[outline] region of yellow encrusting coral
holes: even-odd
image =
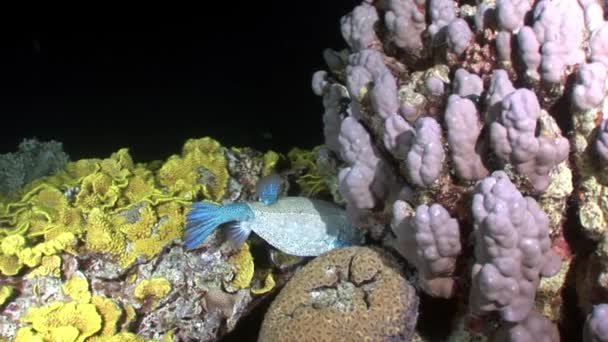
[[[94,304],[102,318],[102,327],[100,333],[101,336],[112,336],[116,333],[119,321],[123,315],[123,312],[121,308],[114,300],[100,296],[93,296],[91,299],[91,303]],[[94,337],[88,340],[93,341],[98,337],[94,336]]]
[[[61,267],[61,258],[57,255],[52,255],[43,257],[40,265],[28,273],[26,277],[31,278],[38,276],[51,276],[56,278],[60,277]]]
[[[128,304],[124,306],[124,310],[125,316],[124,321],[122,325],[125,327],[127,327],[134,322],[137,317],[137,314],[134,307],[131,305],[129,305]]]
[[[171,194],[188,200],[192,200],[201,195],[206,198],[217,201],[223,197],[229,176],[228,172],[226,159],[219,143],[211,138],[204,138],[200,139],[191,139],[186,142],[182,150],[182,154],[171,156],[163,166],[159,169],[157,177],[160,184]]]
[[[19,260],[17,256],[11,255],[0,255],[0,273],[8,276],[12,276],[17,274],[20,270],[23,265]]]
[[[67,282],[62,285],[62,289],[64,293],[68,296],[74,301],[80,303],[89,303],[91,299],[91,294],[89,290],[89,284],[87,279],[82,273],[78,272],[73,275]]]
[[[251,291],[254,294],[262,294],[266,293],[270,291],[275,287],[276,283],[272,274],[273,273],[268,273],[264,281],[264,285],[260,288],[252,288]]]
[[[254,264],[253,257],[250,251],[249,245],[248,243],[244,243],[237,253],[230,258],[229,262],[234,266],[236,270],[235,275],[233,279],[230,284],[231,288],[240,289],[249,288],[254,274]]]
[[[5,285],[5,286],[0,287],[0,307],[2,307],[12,295],[14,290],[13,289],[12,287],[8,286]]]
[[[37,335],[35,331],[30,327],[26,327],[28,328],[22,328],[17,331],[14,341],[17,342],[44,342],[43,338],[41,336]]]
[[[274,172],[276,168],[276,165],[283,156],[278,153],[274,151],[270,150],[265,153],[263,157],[263,163],[262,176],[266,176]]]
[[[181,154],[170,157],[165,163],[135,164],[127,149],[122,149],[105,159],[85,159],[68,163],[65,169],[53,175],[33,181],[10,198],[4,198],[0,203],[0,273],[6,275],[16,275],[26,267],[33,268],[45,263],[35,274],[55,274],[56,259],[43,258],[65,252],[74,254],[87,252],[106,255],[114,259],[121,267],[126,268],[138,260],[149,260],[157,255],[166,244],[183,236],[184,212],[193,200],[203,199],[219,201],[224,194],[229,176],[222,148],[218,142],[209,138],[187,140]]]
[[[123,341],[122,337],[132,335],[120,328],[119,323],[124,316],[126,322],[132,322],[135,318],[136,314],[131,306],[127,306],[124,311],[120,305],[112,299],[92,294],[89,289],[89,284],[83,273],[77,272],[62,286],[63,293],[70,299],[66,302],[54,301],[45,306],[32,308],[21,319],[21,323],[31,323],[31,325],[24,326],[17,331],[15,341],[85,341],[89,342],[106,341]],[[129,325],[123,323],[123,327]]]
[[[142,301],[150,298],[154,300],[155,302],[163,298],[171,291],[172,287],[171,283],[165,278],[159,277],[156,278],[144,279],[135,287],[134,294],[134,298]]]
[[[67,332],[66,328],[71,331],[70,336],[76,331],[73,341],[82,341],[98,332],[101,328],[102,320],[94,305],[89,303],[80,304],[75,302],[66,303],[58,302],[53,302],[46,306],[35,308],[30,308],[25,316],[20,318],[22,323],[31,323],[38,336],[42,337],[44,341],[54,341],[60,332]]]
[[[321,147],[320,145],[311,150],[306,150],[298,148],[293,148],[288,152],[287,156],[294,170],[300,170],[305,173],[299,176],[296,181],[296,182],[307,196],[313,196],[329,190],[323,178],[320,174],[316,162],[316,158]]]
[[[78,255],[115,263],[123,272],[137,262],[146,262],[157,256],[172,241],[182,238],[186,212],[193,201],[203,200],[221,202],[226,192],[229,177],[224,149],[217,141],[209,138],[187,140],[180,155],[174,155],[166,160],[143,164],[134,163],[127,149],[122,149],[104,159],[91,158],[68,163],[64,169],[52,175],[35,180],[9,196],[0,199],[0,275],[59,278],[62,274],[62,263],[71,259],[67,254]],[[77,271],[61,285],[64,296],[39,307],[31,307],[21,318],[21,325],[15,336],[15,341],[146,341],[129,332],[137,318],[137,303],[119,301],[91,291],[89,282],[83,274]],[[135,276],[129,286],[133,291],[133,298],[139,300],[146,308],[148,303],[156,304],[171,293],[174,285],[166,278],[139,279]],[[247,244],[228,260],[234,267],[234,277],[227,286],[238,289],[251,288],[254,271],[253,257]],[[283,156],[270,150],[263,157],[263,175],[273,173]],[[275,286],[272,274],[262,272],[263,284],[257,281],[252,293],[265,293]],[[0,287],[0,306],[12,295],[12,287]],[[174,337],[171,331],[163,336],[163,341],[172,341]],[[63,271],[67,274],[74,272],[67,267]]]
[[[75,236],[71,233],[65,232],[50,240],[38,244],[33,247],[26,247],[24,236],[16,235],[10,235],[2,240],[3,247],[0,254],[0,273],[7,275],[16,275],[24,265],[28,267],[34,267],[41,264],[44,256],[50,256],[66,250],[75,244]],[[46,260],[48,262],[53,260]]]

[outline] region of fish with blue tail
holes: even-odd
[[[258,183],[256,189],[259,201],[221,205],[205,202],[197,202],[192,205],[187,215],[185,238],[187,250],[193,249],[199,246],[218,228],[226,229],[226,236],[235,247],[241,246],[253,232],[277,249],[284,253],[296,256],[316,256],[336,248],[362,244],[364,237],[363,233],[349,223],[344,209],[330,202],[304,197],[279,197],[282,181],[279,175],[271,175],[262,178]]]

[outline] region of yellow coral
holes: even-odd
[[[157,223],[155,227],[155,233],[151,234],[147,237],[134,241],[132,245],[134,254],[138,255],[142,255],[149,259],[157,255],[168,242],[181,238],[183,234],[183,227],[185,223],[184,214],[184,205],[174,202],[169,202],[158,206],[156,209],[158,216]]]
[[[276,167],[277,162],[283,157],[281,155],[275,152],[270,150],[265,153],[263,157],[263,161],[264,161],[262,172],[262,176],[266,176],[274,172]]]
[[[136,261],[138,257],[142,256],[149,260],[158,254],[167,243],[182,236],[184,220],[183,215],[184,205],[176,202],[169,202],[154,208],[147,204],[129,209],[114,215],[107,214],[98,209],[91,211],[89,218],[89,227],[85,244],[88,250],[97,253],[106,253],[116,257],[120,266],[127,267]]]
[[[254,272],[254,264],[253,257],[250,251],[248,243],[244,243],[240,250],[234,255],[230,258],[230,262],[236,269],[236,273],[230,285],[232,288],[239,289],[243,289],[249,287],[253,278]]]
[[[112,224],[110,215],[95,207],[89,214],[88,221],[88,229],[86,239],[86,248],[93,253],[107,253],[116,256],[121,255],[126,253],[126,242],[124,238],[113,224]]]
[[[134,170],[134,176],[129,181],[123,192],[123,196],[119,201],[119,206],[125,206],[131,203],[137,203],[148,199],[154,196],[161,196],[161,191],[155,187],[155,183],[153,172],[142,167],[139,167]]]
[[[113,207],[118,199],[120,194],[120,189],[117,185],[113,184],[113,179],[109,175],[102,173],[93,173],[93,174],[86,176],[81,183],[80,190],[76,198],[75,205],[81,208],[86,212],[90,211],[97,208],[108,209]]]
[[[121,318],[123,313],[120,307],[116,302],[111,299],[100,296],[93,296],[91,299],[91,303],[94,304],[98,311],[102,317],[102,328],[100,332],[101,336],[113,336],[116,332],[118,323]]]
[[[13,198],[3,198],[0,207],[0,272],[5,275],[16,275],[25,266],[33,268],[42,264],[32,275],[50,272],[51,261],[56,265],[57,258],[44,258],[64,252],[75,254],[83,252],[97,253],[112,256],[121,267],[126,268],[139,258],[150,259],[157,255],[168,242],[183,237],[184,211],[196,196],[216,201],[222,198],[228,179],[227,164],[220,143],[210,138],[188,140],[185,144],[181,155],[172,157],[164,163],[159,161],[146,164],[135,164],[127,149],[122,149],[105,159],[85,159],[68,163],[65,169],[51,176],[41,178],[27,185]],[[132,215],[133,221],[125,216]],[[80,240],[84,240],[82,244],[76,244]]]
[[[305,173],[296,179],[296,183],[300,186],[302,190],[307,196],[311,196],[328,191],[327,185],[320,174],[316,162],[316,158],[321,147],[320,145],[311,150],[307,150],[296,148],[291,149],[288,153],[288,159],[289,159],[293,169],[298,170]]]
[[[54,238],[38,244],[32,249],[39,252],[43,255],[52,255],[66,250],[73,246],[77,241],[76,237],[73,233],[69,232],[64,232],[59,234]]]
[[[268,273],[264,281],[264,283],[263,287],[259,288],[252,288],[251,291],[254,294],[262,294],[266,293],[270,291],[275,287],[276,283],[272,274],[273,273]]]
[[[59,277],[61,269],[61,258],[56,255],[52,255],[43,257],[40,265],[28,273],[26,277],[31,278],[38,276],[46,276]]]
[[[17,256],[1,255],[0,253],[0,273],[8,276],[12,276],[18,274],[21,269],[23,265]]]
[[[137,318],[137,314],[134,307],[131,305],[126,305],[124,311],[125,309],[125,317],[124,321],[123,326],[127,327],[133,323],[136,319]]]
[[[62,287],[64,294],[73,300],[67,303],[55,302],[43,307],[31,308],[21,321],[25,323],[32,323],[32,325],[23,327],[17,333],[17,341],[28,341],[32,340],[45,341],[86,341],[90,342],[105,341],[122,341],[121,337],[131,336],[122,332],[116,334],[119,327],[118,323],[125,314],[124,326],[128,326],[135,318],[135,312],[132,306],[127,306],[125,312],[114,300],[104,297],[90,294],[87,278],[81,273],[77,271]]]
[[[37,335],[35,331],[30,327],[25,327],[18,330],[15,336],[15,342],[44,342],[43,338],[41,336]]]
[[[158,219],[154,210],[148,205],[143,205],[141,206],[137,206],[123,212],[116,216],[116,219],[114,224],[125,237],[126,238],[133,241],[139,239],[150,237],[154,225]]]
[[[55,237],[54,239],[37,244],[33,248],[27,247],[18,252],[19,261],[29,267],[34,267],[41,264],[43,256],[48,256],[56,254],[71,248],[76,242],[76,238],[73,233],[68,232],[64,232]]]
[[[192,200],[201,195],[214,201],[218,201],[223,197],[229,176],[226,168],[227,164],[225,157],[218,142],[210,138],[204,138],[200,139],[191,139],[186,142],[182,150],[182,154],[171,156],[163,166],[158,170],[158,181],[170,193],[188,200]]]
[[[155,301],[159,300],[163,298],[171,291],[172,287],[171,283],[165,278],[159,277],[156,278],[144,279],[137,285],[134,291],[134,297],[139,300],[142,301],[146,299],[151,298]]]
[[[25,247],[25,239],[20,235],[12,235],[7,237],[2,240],[0,258],[0,273],[7,275],[15,275],[19,272],[23,265],[30,267],[34,267],[40,265],[43,256],[49,256],[65,250],[76,243],[75,236],[71,233],[66,232],[59,235],[55,238],[51,240],[37,244],[33,248],[29,247]]]
[[[83,235],[86,229],[86,225],[83,212],[80,208],[66,207],[59,211],[57,219],[47,225],[44,234],[44,239],[48,241],[53,239],[62,234],[68,232],[74,234],[74,236],[78,237]],[[76,251],[69,247],[72,246],[66,246],[66,251],[76,255]]]
[[[78,304],[74,302],[67,303],[57,302],[53,302],[46,306],[35,308],[30,308],[25,316],[21,318],[21,322],[26,323],[32,323],[32,327],[27,327],[19,329],[29,329],[33,328],[44,340],[51,341],[55,341],[59,332],[66,332],[65,327],[71,327],[70,331],[77,331],[77,338],[73,341],[82,341],[98,332],[101,328],[102,320],[94,305],[88,303],[82,304]]]
[[[64,293],[70,297],[74,301],[81,303],[89,303],[91,299],[91,294],[89,290],[89,284],[87,279],[82,273],[78,272],[73,275],[67,282],[62,285],[62,289]]]
[[[172,330],[168,332],[163,336],[162,342],[170,342],[174,341],[174,331]]]
[[[30,204],[39,212],[45,215],[46,219],[50,222],[58,218],[60,211],[69,205],[67,200],[61,191],[47,185],[41,185],[38,192],[31,199]]]
[[[9,286],[3,286],[1,287],[0,288],[0,307],[12,296],[13,292],[13,288]]]
[[[102,160],[100,163],[100,167],[102,172],[108,175],[115,181],[117,186],[123,185],[127,182],[127,178],[131,175],[134,167],[134,164],[132,159],[126,148],[123,148],[118,151],[112,154],[110,158]]]
[[[76,327],[70,326],[62,326],[50,330],[50,336],[52,341],[71,342],[77,341],[80,333]]]
[[[11,235],[1,240],[0,249],[3,254],[8,256],[13,255],[17,255],[20,250],[25,246],[25,240],[23,236],[19,235]]]

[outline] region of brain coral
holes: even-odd
[[[418,298],[414,289],[400,273],[396,262],[388,255],[378,250],[365,247],[352,247],[331,251],[313,260],[294,275],[273,302],[264,320],[259,337],[259,341],[286,341],[319,340],[329,341],[340,340],[352,341],[409,340],[416,324],[418,308]]]

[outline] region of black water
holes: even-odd
[[[231,6],[209,3],[196,11],[186,9],[182,16],[174,18],[155,15],[96,17],[93,10],[30,18],[27,13],[0,32],[0,153],[13,151],[22,137],[60,140],[73,159],[95,156],[106,156],[122,147],[129,147],[136,160],[160,159],[178,151],[185,140],[192,137],[211,136],[230,146],[250,146],[263,150],[270,148],[285,151],[294,146],[311,147],[322,143],[321,99],[313,94],[310,87],[312,72],[324,67],[321,53],[324,47],[341,48],[345,46],[340,34],[339,19],[353,7],[356,1],[329,1],[319,0],[287,3],[276,0],[268,2],[234,2]]]

